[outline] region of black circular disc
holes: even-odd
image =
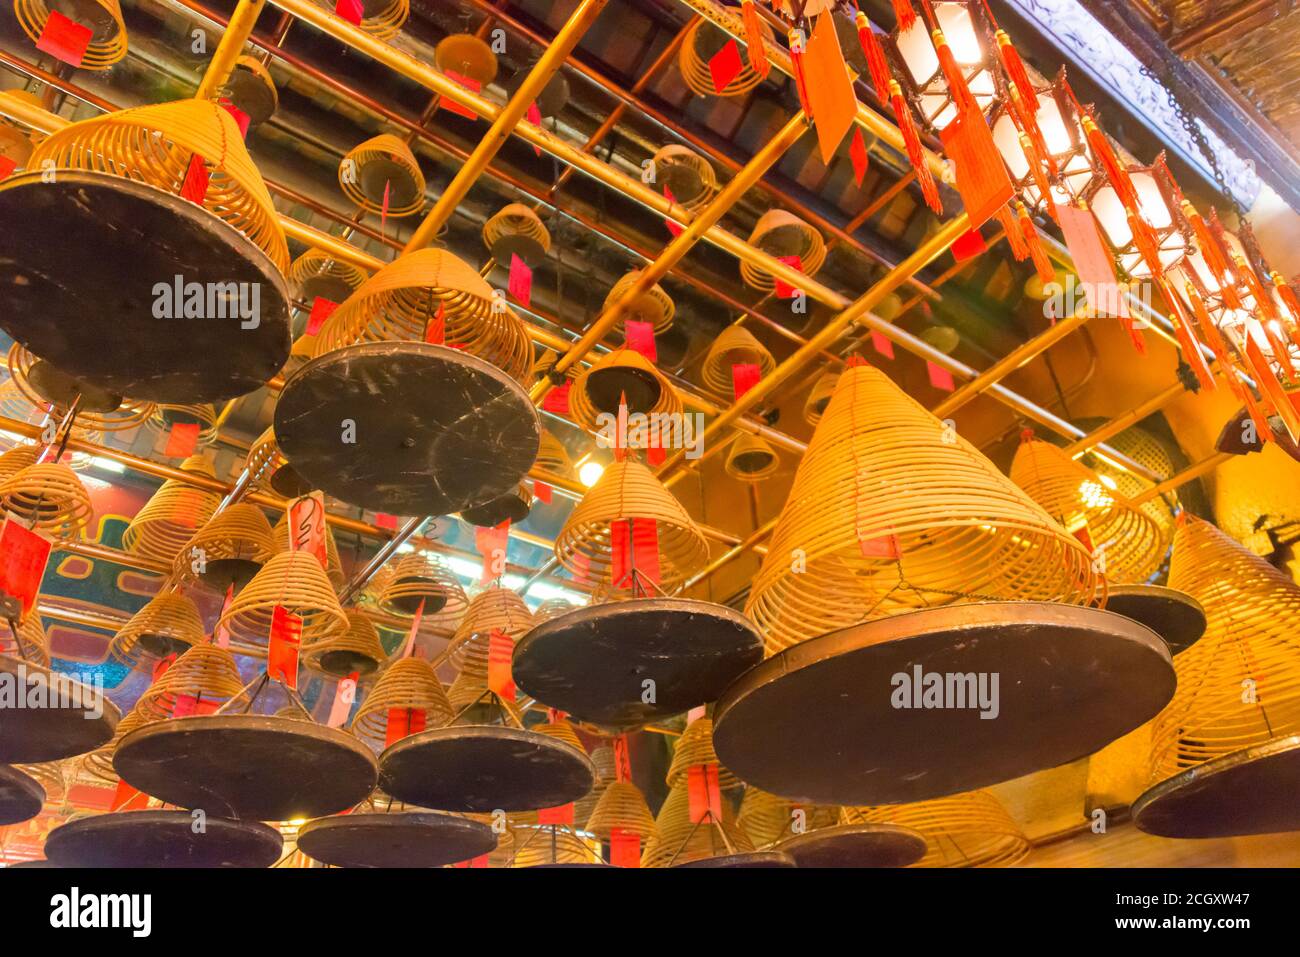
[[[677,203],[690,203],[704,193],[705,185],[698,169],[686,163],[676,162],[666,162],[662,167],[658,175],[671,192]]]
[[[283,851],[283,840],[278,830],[260,822],[229,820],[205,815],[197,819],[187,810],[141,810],[109,813],[78,819],[51,830],[44,845],[47,858],[57,866],[99,868],[266,868],[276,863]]]
[[[792,868],[797,866],[795,860],[781,850],[759,850],[761,851],[741,852],[710,857],[671,866],[679,868],[713,869]]]
[[[1176,655],[1190,647],[1203,636],[1207,626],[1205,611],[1198,601],[1185,593],[1168,587],[1141,584],[1110,587],[1106,605],[1107,610],[1135,620],[1145,625],[1165,640],[1171,653]]]
[[[204,572],[198,575],[199,580],[212,589],[224,593],[228,587],[233,586],[236,592],[240,591],[256,574],[262,568],[262,563],[248,558],[233,557],[221,559],[211,559],[206,562]]]
[[[20,658],[0,655],[0,725],[0,763],[44,763],[87,753],[111,740],[121,712],[99,689]]]
[[[297,847],[313,859],[332,866],[384,868],[431,868],[464,861],[488,853],[497,846],[497,838],[488,824],[462,817],[432,812],[401,812],[397,813],[361,813],[317,819],[302,826],[298,833]]]
[[[42,183],[40,172],[14,176],[0,183],[0,222],[22,223],[24,228],[0,231],[0,326],[28,350],[75,378],[107,392],[164,403],[196,403],[236,397],[254,390],[275,376],[289,356],[290,334],[287,291],[284,279],[269,257],[240,233],[198,205],[150,186],[103,173],[60,170],[54,183]],[[183,317],[191,285],[216,307],[232,316]],[[254,290],[258,296],[256,318],[242,319],[222,293],[241,289],[247,294],[243,302],[251,309]],[[176,276],[181,277],[181,300],[176,302]]]
[[[100,389],[66,374],[47,361],[38,359],[27,372],[27,380],[34,391],[43,399],[65,408],[70,407],[75,400],[79,399],[78,412],[105,413],[116,411],[121,405],[123,396]]]
[[[530,503],[526,501],[516,492],[511,492],[485,503],[462,511],[461,516],[465,521],[473,525],[485,527],[493,527],[507,520],[514,524],[521,522],[527,517],[530,511]]]
[[[632,727],[716,700],[732,681],[762,660],[762,641],[752,623],[741,613],[722,605],[695,600],[654,598],[629,600],[575,609],[539,624],[518,640],[513,654],[512,675],[518,688],[546,705],[568,712],[580,720],[608,727]],[[646,702],[648,681],[652,681],[653,701]]]
[[[536,459],[541,434],[537,410],[520,385],[493,365],[457,349],[414,342],[385,342],[358,345],[330,352],[305,364],[289,378],[275,407],[274,426],[278,446],[297,471],[316,488],[358,507],[399,515],[449,515],[514,490]],[[344,442],[344,431],[352,424],[354,443]]]
[[[307,277],[300,282],[300,298],[309,304],[314,303],[315,298],[321,298],[339,305],[352,295],[353,288],[348,282],[337,276],[326,273],[318,273]]]
[[[760,449],[753,449],[740,453],[729,460],[732,467],[743,474],[750,475],[760,473],[771,466],[775,456],[771,451]]]
[[[401,577],[393,580],[388,587],[393,587],[404,584],[419,583],[429,594],[410,594],[387,597],[381,600],[380,605],[383,610],[395,615],[412,617],[423,608],[421,615],[435,615],[446,606],[447,596],[444,585],[429,579],[417,577]]]
[[[421,807],[464,812],[519,811],[553,807],[573,802],[587,794],[595,784],[596,769],[588,757],[570,745],[534,731],[483,725],[449,727],[416,733],[392,745],[380,756],[380,785],[384,792],[405,803]]]
[[[1300,735],[1290,735],[1219,757],[1189,769],[1151,787],[1134,802],[1131,812],[1138,829],[1167,838],[1213,838],[1300,831]]]
[[[386,157],[377,156],[366,160],[357,171],[358,184],[363,195],[374,205],[382,207],[386,187],[388,191],[388,209],[403,209],[415,202],[419,195],[419,186],[406,166]]]
[[[924,836],[910,828],[889,824],[866,824],[862,825],[842,825],[818,829],[787,838],[776,847],[792,857],[800,868],[896,868],[910,866],[925,856],[927,845]]]
[[[714,716],[714,743],[720,762],[748,783],[781,796],[820,804],[857,805],[908,803],[975,789],[1060,765],[1092,753],[1151,718],[1172,698],[1176,679],[1166,644],[1144,625],[1101,609],[1044,602],[998,602],[955,605],[891,616],[810,639],[773,656],[735,682],[719,700]]]
[[[0,765],[0,826],[10,825],[29,820],[39,813],[46,799],[45,790],[39,782],[19,769],[6,765]]]
[[[321,654],[316,660],[316,667],[324,673],[338,677],[345,677],[355,672],[359,675],[371,674],[378,669],[379,662],[373,658],[357,652],[342,650],[333,650]]]
[[[142,727],[123,738],[114,754],[113,767],[127,784],[167,803],[245,820],[277,821],[325,816],[351,808],[372,792],[377,776],[375,757],[363,743],[346,732],[307,721],[260,715],[186,716]]]
[[[804,227],[798,224],[788,223],[764,232],[754,245],[777,258],[804,254],[807,244],[807,237]]]
[[[589,375],[585,384],[587,396],[597,411],[617,415],[621,401],[625,398],[629,413],[649,413],[658,401],[661,393],[661,388],[657,379],[646,370],[624,366],[593,370]]]
[[[513,255],[517,255],[529,268],[536,268],[545,258],[545,251],[539,241],[531,236],[517,233],[508,233],[499,237],[490,248],[491,256],[496,263],[508,269],[511,264]]]
[[[233,105],[248,116],[251,125],[261,124],[272,116],[277,106],[277,98],[275,92],[265,79],[243,65],[237,65],[232,71],[224,92]]]
[[[191,647],[190,643],[178,639],[172,636],[154,633],[142,633],[137,638],[137,646],[145,655],[155,658],[164,658],[172,654],[182,654]]]
[[[313,490],[311,484],[304,479],[291,465],[285,464],[273,472],[269,480],[272,489],[282,496],[288,498],[295,498],[307,494]]]

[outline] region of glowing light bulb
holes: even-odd
[[[603,473],[604,469],[604,465],[600,463],[589,461],[581,466],[579,473],[579,479],[582,485],[589,488],[595,485]]]

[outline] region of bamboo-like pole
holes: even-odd
[[[265,4],[265,0],[239,0],[234,11],[203,76],[195,96],[199,99],[212,99],[225,86]]]

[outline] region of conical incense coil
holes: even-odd
[[[109,786],[115,786],[120,778],[113,766],[113,757],[119,743],[129,734],[139,728],[163,719],[156,716],[155,710],[142,705],[139,700],[130,711],[121,718],[110,741],[81,757],[79,766],[81,771],[91,778]]]
[[[304,663],[311,667],[337,674],[337,670],[327,669],[327,665],[334,660],[348,662],[359,671],[367,673],[375,670],[389,658],[381,642],[377,628],[367,615],[358,609],[351,608],[345,610],[349,624],[347,630],[340,634],[315,642],[305,650]],[[372,662],[374,666],[367,666],[365,662]]]
[[[554,598],[541,603],[532,615],[535,625],[575,610],[578,606],[564,599]]]
[[[718,764],[719,790],[729,790],[739,786],[741,782],[734,774],[721,765],[713,746],[713,721],[706,716],[698,718],[687,725],[681,736],[677,738],[672,760],[665,781],[671,788],[684,783],[690,767],[699,765]]]
[[[447,35],[435,46],[434,61],[438,70],[445,73],[451,71],[484,85],[492,83],[496,78],[499,66],[496,55],[491,46],[481,38],[471,33],[460,33]]]
[[[722,331],[714,341],[707,354],[701,369],[702,385],[711,392],[729,400],[735,396],[733,369],[736,365],[744,364],[758,366],[760,377],[768,375],[775,367],[775,361],[769,351],[744,326],[733,324]]]
[[[635,835],[645,842],[655,834],[655,820],[640,789],[630,782],[616,781],[608,784],[586,823],[585,829],[606,842],[611,841],[612,831],[617,828],[626,833]]]
[[[91,441],[93,433],[121,431],[139,426],[153,415],[156,406],[152,402],[124,399],[118,408],[110,412],[97,412],[79,408],[72,427],[73,435]],[[50,403],[33,386],[30,379],[31,369],[41,360],[15,341],[11,346],[7,358],[11,379],[1,386],[6,392],[12,388],[34,407],[43,411],[50,408]],[[57,421],[63,420],[67,410],[56,404],[50,416]],[[16,414],[6,404],[4,413],[12,417],[27,419],[25,414]]]
[[[0,483],[23,469],[35,464],[42,449],[38,446],[29,444],[16,446],[0,454]]]
[[[964,438],[947,427],[874,368],[861,363],[847,368],[802,460],[745,610],[765,634],[768,655],[810,638],[866,620],[914,609],[971,600],[1057,601],[1080,604],[1091,602],[1097,583],[1090,552]]]
[[[337,587],[342,587],[346,580],[336,541],[330,526],[326,523],[324,536],[327,556],[326,569],[327,576],[331,583]],[[280,518],[272,529],[272,536],[277,552],[287,551],[289,546],[288,523],[287,513]]]
[[[245,683],[241,677],[233,655],[229,650],[210,643],[198,643],[181,655],[141,696],[136,706],[147,721],[171,718],[175,713],[178,703],[191,713],[203,713],[240,696]]]
[[[275,437],[273,427],[268,427],[251,445],[245,461],[245,467],[249,473],[251,486],[260,488],[270,486],[275,474],[281,469],[287,466],[287,460],[279,450]]]
[[[551,238],[549,232],[533,210],[519,203],[510,203],[497,212],[484,223],[482,234],[484,244],[496,259],[499,253],[506,258],[498,260],[499,264],[508,268],[511,264],[510,256],[506,254],[524,246],[533,246],[538,258],[544,257],[551,247]],[[532,255],[526,256],[521,255],[526,261],[536,258]],[[528,265],[537,265],[534,261]]]
[[[453,636],[448,649],[448,660],[461,671],[482,665],[482,677],[486,678],[488,643],[492,633],[497,630],[516,640],[537,623],[524,601],[514,590],[498,586],[492,586],[480,592],[472,599]]]
[[[748,240],[750,244],[778,259],[794,256],[799,256],[799,271],[806,276],[813,276],[819,271],[826,258],[826,246],[820,233],[800,218],[781,209],[771,209],[760,217]],[[776,282],[771,273],[742,260],[740,264],[742,279],[751,287],[767,291],[774,291]]]
[[[748,785],[745,790],[736,821],[756,847],[766,847],[791,836],[813,830],[833,826],[839,822],[839,808],[820,805],[807,805],[785,799]]]
[[[366,280],[368,273],[353,264],[342,261],[316,249],[310,249],[292,261],[286,277],[291,284],[296,296],[310,305],[317,296],[339,304]]]
[[[839,373],[832,370],[825,370],[816,380],[805,402],[803,413],[804,419],[810,424],[816,426],[820,421],[830,400],[834,393],[839,377]]]
[[[697,824],[691,821],[688,785],[684,779],[670,790],[655,820],[655,831],[646,841],[640,865],[646,868],[671,866],[727,854],[754,850],[753,843],[735,823],[734,815],[728,802],[722,801],[722,820],[718,821],[710,815]]]
[[[33,662],[47,668],[50,664],[49,642],[39,612],[34,609],[18,626],[18,636],[16,641],[9,621],[0,619],[0,654]]]
[[[612,747],[605,745],[601,745],[591,750],[589,756],[596,771],[595,781],[591,791],[575,802],[575,821],[581,822],[589,819],[605,790],[616,778],[615,758]]]
[[[554,721],[544,722],[531,726],[530,730],[539,733],[556,740],[561,741],[580,751],[583,755],[587,755],[587,749],[577,734],[572,723],[564,719]]]
[[[339,183],[348,199],[367,212],[384,214],[384,194],[387,189],[389,199],[387,215],[400,217],[417,213],[424,206],[426,183],[414,154],[404,141],[390,134],[381,134],[365,141],[352,148],[342,159],[339,169]]]
[[[672,326],[675,315],[675,303],[659,284],[655,283],[625,307],[616,324],[618,331],[623,331],[627,320],[651,323],[655,334],[665,332]],[[604,301],[604,308],[608,309],[621,300],[637,281],[641,274],[641,270],[633,270],[620,277],[610,289]]]
[[[208,522],[221,502],[221,495],[174,479],[167,479],[132,520],[123,534],[123,546],[131,553],[170,564],[198,529]],[[211,464],[201,456],[195,455],[185,460],[179,467],[183,471],[211,478],[215,477]]]
[[[143,657],[153,657],[169,653],[179,645],[192,646],[203,642],[205,635],[203,622],[193,601],[179,591],[165,591],[155,596],[133,615],[116,635],[110,646],[110,653],[118,660],[133,664]]]
[[[403,255],[377,272],[328,318],[318,336],[317,355],[362,341],[426,341],[429,324],[442,322],[444,342],[490,362],[522,383],[530,375],[533,359],[532,343],[520,318],[495,296],[485,279],[463,261],[441,249],[423,249]]]
[[[555,556],[570,572],[585,570],[590,580],[610,581],[614,558],[611,542],[611,528],[614,522],[630,519],[652,519],[656,524],[661,587],[670,590],[708,562],[708,545],[702,533],[679,502],[645,465],[629,460],[612,463],[572,511],[555,542]],[[614,582],[615,587],[629,588],[630,584]],[[628,542],[629,564],[633,549]]]
[[[219,427],[217,410],[211,403],[193,405],[175,405],[165,404],[157,405],[149,420],[149,425],[166,436],[175,425],[198,425],[198,431],[195,449],[209,446],[216,439]]]
[[[65,761],[55,761],[35,764],[20,764],[13,767],[38,781],[45,792],[44,806],[59,805],[65,800],[67,788],[67,766]]]
[[[712,96],[733,97],[747,93],[763,82],[763,77],[749,66],[742,47],[740,54],[742,67],[720,92],[715,87],[708,61],[731,39],[719,28],[701,17],[696,17],[688,28],[679,51],[679,65],[683,80],[692,92],[700,96]],[[774,42],[774,35],[765,21],[760,21],[760,27],[765,42]]]
[[[314,555],[305,551],[284,551],[275,554],[229,604],[219,620],[218,628],[226,628],[233,639],[255,645],[265,645],[269,638],[275,607],[280,606],[302,618],[301,644],[304,648],[346,630],[348,622],[324,570]]]
[[[431,553],[417,550],[406,555],[396,564],[392,575],[388,577],[378,599],[379,607],[386,613],[403,617],[412,617],[423,604],[423,615],[446,619],[460,616],[468,607],[468,600],[458,578],[444,563]]]
[[[1300,733],[1300,658],[1297,654],[1296,622],[1300,617],[1300,589],[1289,576],[1250,552],[1209,522],[1184,514],[1175,535],[1168,585],[1189,594],[1204,606],[1208,626],[1202,639],[1174,659],[1178,683],[1172,702],[1153,720],[1152,769],[1154,777],[1165,778],[1207,761],[1284,736]]]
[[[543,430],[540,439],[538,456],[535,463],[535,467],[545,473],[563,478],[569,477],[573,467],[572,462],[564,445],[551,432]]]
[[[1177,469],[1164,444],[1149,432],[1137,427],[1131,427],[1105,441],[1110,447],[1147,468],[1162,480],[1171,477]],[[1175,531],[1175,514],[1170,502],[1172,495],[1150,497],[1138,506],[1155,524],[1161,536],[1160,553],[1167,556]],[[1154,481],[1127,471],[1110,467],[1103,460],[1096,460],[1095,472],[1114,481],[1118,492],[1130,500],[1138,497],[1155,485]],[[1092,428],[1088,424],[1082,423],[1085,428]]]
[[[70,467],[60,463],[38,463],[21,469],[0,482],[0,510],[54,537],[61,538],[75,538],[90,520],[93,510],[87,491]]]
[[[647,359],[640,353],[628,348],[619,348],[603,355],[578,375],[572,385],[569,396],[570,416],[575,423],[589,431],[599,431],[609,418],[617,416],[621,399],[626,396],[629,413],[643,413],[647,417],[680,415],[683,408],[680,397],[670,381]],[[628,436],[629,446],[642,447],[649,441],[648,437]]]
[[[237,503],[228,506],[209,520],[177,554],[174,564],[174,573],[182,583],[197,581],[207,563],[237,559],[263,566],[278,550],[272,535],[272,529],[261,509],[251,504]]]
[[[670,144],[659,149],[652,158],[656,175],[656,183],[669,188],[673,201],[690,211],[695,211],[706,205],[718,191],[718,185],[714,169],[707,159],[689,148],[676,144]]]
[[[1109,481],[1072,459],[1056,446],[1038,439],[1026,438],[1020,444],[1010,470],[1011,478],[1070,532],[1085,531],[1096,556],[1098,567],[1109,582],[1135,584],[1147,581],[1160,566],[1164,551],[1164,541],[1159,529],[1149,516],[1119,493],[1113,480]]]
[[[287,242],[267,188],[246,149],[243,138],[231,114],[214,101],[188,99],[124,110],[77,122],[50,135],[33,153],[31,164],[34,169],[51,160],[54,170],[92,170],[146,183],[173,194],[179,194],[196,153],[206,162],[209,179],[202,205],[262,249],[282,273],[289,265]]]
[[[228,101],[232,106],[248,116],[252,123],[262,122],[275,113],[279,106],[278,89],[268,68],[257,56],[241,55],[236,60],[230,76],[222,87],[219,99]]]
[[[742,431],[729,446],[724,467],[727,474],[739,481],[753,483],[758,482],[776,473],[780,467],[780,459],[772,445],[761,437]]]
[[[118,0],[95,0],[78,4],[48,3],[44,0],[15,0],[14,13],[22,29],[34,43],[41,39],[54,8],[78,25],[90,29],[91,35],[78,66],[88,70],[107,70],[126,56],[128,48],[128,35]]]
[[[530,867],[552,864],[597,864],[601,861],[599,849],[569,827],[560,825],[524,826],[515,829],[513,850],[510,859],[510,866],[516,868]]]
[[[425,729],[431,729],[443,726],[451,719],[453,713],[445,691],[431,662],[417,657],[407,657],[396,661],[385,670],[368,694],[357,712],[352,724],[352,731],[358,737],[379,748],[386,745],[390,712],[420,711],[424,713]]]
[[[1009,867],[1023,860],[1031,849],[1028,839],[997,798],[989,791],[973,791],[944,798],[910,804],[862,808],[843,808],[842,822],[848,824],[884,823],[911,828],[923,834],[927,844],[927,853],[914,867]]]

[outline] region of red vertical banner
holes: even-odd
[[[533,271],[521,257],[512,253],[509,267],[508,290],[511,296],[518,302],[526,308],[530,307]]]
[[[613,866],[636,868],[640,866],[641,849],[639,836],[622,828],[611,828],[610,845],[610,861]]]
[[[533,485],[533,493],[535,498],[539,501],[545,504],[552,504],[552,487],[548,484],[540,481],[534,480]]]
[[[506,563],[510,522],[508,519],[494,527],[476,527],[475,534],[476,548],[484,560],[479,585],[485,585],[504,574]]]
[[[997,150],[985,118],[978,109],[964,109],[939,133],[945,153],[954,163],[956,174],[956,186],[966,210],[971,229],[978,229],[1013,197],[1014,189],[1004,163]]]
[[[503,699],[514,701],[516,697],[516,689],[513,681],[511,667],[514,645],[513,639],[507,633],[494,629],[489,636],[488,659],[488,688]]]
[[[425,331],[425,342],[430,344],[445,345],[445,302],[440,299],[438,307],[433,317],[428,321]]]
[[[175,422],[169,427],[168,436],[163,452],[164,456],[172,458],[186,458],[193,454],[196,448],[200,434],[200,423]]]
[[[246,139],[251,123],[251,117],[237,106],[228,98],[221,98],[218,102],[233,118],[240,131],[242,137]]]
[[[409,657],[413,654],[418,633],[421,626],[425,603],[424,598],[421,598],[418,606],[409,628],[402,656],[404,658]]]
[[[338,304],[322,297],[316,297],[313,301],[305,331],[306,335],[316,335],[323,325],[337,308]]]
[[[574,805],[571,801],[567,804],[538,810],[538,824],[543,826],[552,825],[564,825],[573,826],[575,818]]]
[[[639,353],[652,363],[657,363],[657,349],[655,340],[653,323],[628,319],[625,323],[625,338],[627,346],[631,349]]]
[[[232,582],[228,587],[223,603],[217,626],[214,635],[214,641],[217,646],[223,648],[229,648],[230,635],[228,627],[220,622],[225,616],[233,600],[233,590],[234,586]]]
[[[62,62],[75,67],[80,66],[93,35],[92,29],[76,22],[56,10],[51,10],[41,34],[36,43],[37,49],[53,56]]]
[[[1062,203],[1057,206],[1057,216],[1064,238],[1089,307],[1098,315],[1129,319],[1128,303],[1120,293],[1114,261],[1104,246],[1094,214],[1088,209]]]
[[[774,293],[778,299],[790,299],[795,297],[800,290],[781,279],[774,277],[775,286]],[[803,269],[801,257],[797,255],[777,257],[779,261],[789,266],[796,271],[802,273]]]
[[[869,166],[869,155],[861,128],[856,128],[850,148],[850,154],[855,180],[858,186],[862,186],[864,178]]]
[[[210,179],[210,175],[203,157],[196,153],[192,155],[180,192],[180,197],[202,206],[206,196]]]
[[[333,700],[327,722],[327,726],[333,728],[339,728],[346,724],[350,715],[353,704],[356,700],[356,693],[359,680],[359,672],[354,671],[338,681],[335,696]]]
[[[721,798],[718,767],[716,763],[691,765],[687,770],[689,811],[691,823],[700,823],[711,817],[716,822],[722,822]]]
[[[571,387],[571,383],[567,381],[550,389],[543,400],[542,408],[557,415],[569,416],[569,395]]]
[[[328,567],[324,500],[323,493],[319,491],[313,491],[294,500],[288,507],[289,545],[290,551],[305,551],[315,556],[323,569]]]
[[[629,748],[627,735],[623,734],[614,739],[613,746],[615,777],[616,781],[625,783],[631,781],[631,772]]]
[[[631,588],[632,557],[631,552],[631,519],[618,519],[611,522],[609,530],[611,555],[611,582],[615,588]]]
[[[385,748],[408,736],[425,730],[427,723],[427,716],[424,709],[398,708],[388,709],[386,725]]]
[[[21,616],[23,620],[34,610],[52,547],[52,541],[34,530],[27,529],[11,518],[6,518],[0,529],[0,593],[18,603],[21,608]]]
[[[759,365],[751,363],[737,363],[732,366],[732,378],[734,395],[737,400],[757,384],[761,377],[761,369]]]
[[[296,690],[297,684],[299,655],[303,622],[302,618],[281,605],[275,605],[273,612],[268,649],[267,666],[267,673],[274,680],[280,680],[288,687]]]

